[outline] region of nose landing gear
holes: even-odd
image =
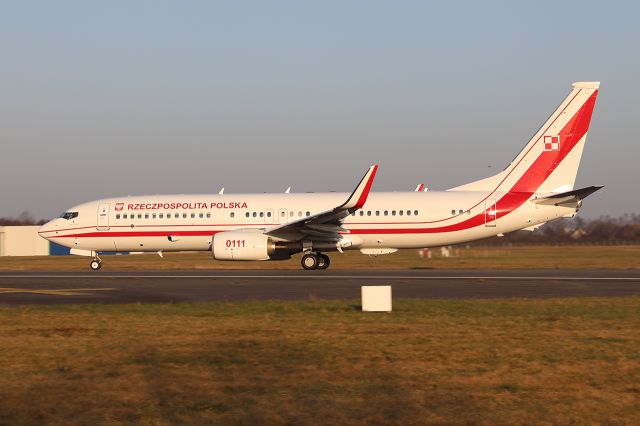
[[[326,255],[322,253],[307,253],[302,257],[301,262],[302,267],[306,270],[325,269],[329,268],[330,262],[330,258]]]

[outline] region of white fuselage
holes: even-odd
[[[40,235],[58,244],[75,249],[99,252],[104,251],[206,251],[211,249],[213,235],[226,231],[251,229],[266,232],[280,225],[329,210],[340,204],[350,194],[342,193],[292,194],[166,195],[106,199],[83,204],[70,209],[77,217],[54,219],[41,228]],[[342,236],[349,241],[349,249],[391,249],[431,247],[472,241],[538,225],[556,218],[573,215],[579,206],[560,206],[536,204],[528,201],[536,195],[470,191],[408,192],[371,193],[364,206],[344,219],[342,226],[348,231]]]

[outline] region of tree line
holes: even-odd
[[[26,211],[21,213],[18,217],[0,217],[0,226],[27,226],[42,225],[49,220],[37,220],[28,212]]]
[[[533,244],[565,243],[586,244],[629,244],[640,243],[640,214],[626,214],[619,217],[602,216],[594,219],[585,219],[580,217],[559,219],[547,223],[534,231],[518,231],[507,234],[502,237],[494,237],[477,242],[478,245]]]

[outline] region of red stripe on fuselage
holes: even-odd
[[[119,231],[100,231],[60,236],[48,237],[52,239],[61,238],[78,238],[101,237],[158,237],[179,236],[209,236],[224,231],[216,230],[202,230],[198,231],[131,231],[127,232]]]

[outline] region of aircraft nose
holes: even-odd
[[[53,229],[52,222],[54,221],[49,221],[41,226],[38,230],[38,234],[43,238],[48,240],[50,234],[47,234]]]

